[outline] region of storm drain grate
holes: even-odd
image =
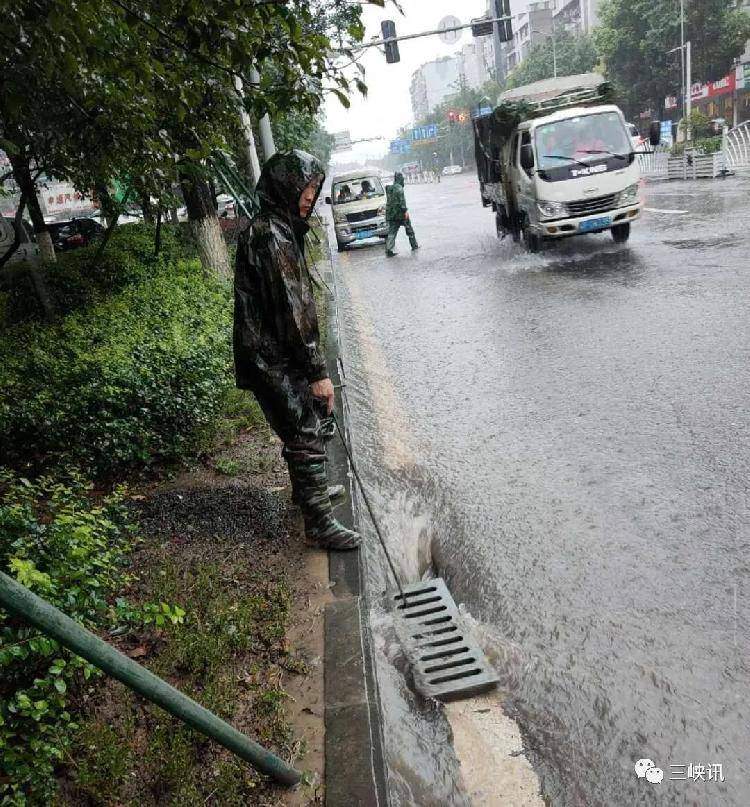
[[[482,651],[470,636],[462,623],[457,607],[442,578],[435,579],[403,587],[403,594],[391,594],[392,605],[395,609],[397,629],[412,667],[416,687],[423,696],[441,699],[471,695],[494,686],[499,680]]]

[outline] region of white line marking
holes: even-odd
[[[690,211],[685,210],[671,209],[660,209],[648,207],[645,207],[644,210],[650,212],[656,213],[671,214],[686,214]]]

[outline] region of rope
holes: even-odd
[[[404,592],[394,564],[384,539],[378,520],[377,520],[356,466],[353,460],[351,452],[347,444],[335,413],[332,414],[343,447],[347,456],[349,463],[360,490],[363,500],[365,504],[393,576],[399,591],[402,601],[406,602],[406,596]]]

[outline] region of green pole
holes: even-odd
[[[72,620],[61,611],[45,601],[4,573],[0,572],[0,604],[8,610],[130,688],[203,734],[213,739],[276,781],[287,786],[293,786],[301,780],[301,774],[282,760],[185,695]]]

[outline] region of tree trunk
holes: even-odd
[[[19,188],[26,198],[27,205],[33,228],[40,251],[41,257],[44,262],[56,262],[54,246],[39,203],[36,186],[31,174],[28,159],[23,152],[9,157],[15,180]]]
[[[142,193],[140,196],[140,204],[143,215],[144,223],[151,225],[155,223],[155,218],[153,206],[148,195]]]
[[[162,214],[162,207],[157,207],[157,214],[155,234],[154,254],[157,258],[160,254],[161,246]]]
[[[21,230],[22,226],[23,213],[26,205],[26,194],[22,191],[13,223],[14,229],[14,241],[2,256],[0,256],[0,268],[2,268],[12,257],[20,245],[22,234]]]
[[[96,196],[99,202],[101,212],[108,226],[119,217],[119,210],[118,206],[112,197],[107,187],[103,185],[96,186]]]
[[[191,231],[197,246],[202,265],[206,271],[217,274],[221,277],[228,278],[230,274],[228,251],[219,223],[210,188],[208,182],[198,177],[195,172],[187,172],[183,170],[180,174],[180,181]]]

